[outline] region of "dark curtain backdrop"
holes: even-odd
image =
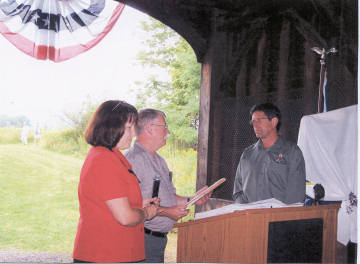
[[[339,52],[327,56],[326,65],[328,73],[329,105],[331,110],[357,104],[358,4],[356,0],[325,0],[255,1],[243,1],[232,11],[218,10],[214,15],[214,33],[211,42],[213,50],[213,80],[215,88],[212,95],[209,144],[208,185],[222,177],[226,177],[228,181],[214,192],[215,197],[231,200],[235,172],[242,150],[256,141],[252,129],[248,124],[250,107],[254,104],[269,101],[278,105],[283,114],[283,123],[281,133],[286,138],[296,142],[301,118],[304,115],[317,113],[317,105],[320,67],[320,56],[310,49],[316,47],[328,49],[334,46]]]

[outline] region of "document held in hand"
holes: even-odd
[[[227,178],[222,178],[220,179],[206,189],[203,190],[198,192],[186,205],[186,207],[187,209],[197,201],[207,194],[209,193],[220,185],[227,180],[225,179]]]

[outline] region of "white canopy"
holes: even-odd
[[[358,120],[357,113],[358,109],[356,105],[323,113],[305,116],[301,120],[298,140],[298,144],[302,151],[304,156],[306,168],[306,176],[307,180],[313,183],[319,183],[325,188],[325,201],[343,201],[338,216],[338,241],[345,245],[350,241],[357,243],[357,206],[351,206],[351,200],[349,197],[351,193],[358,196],[357,186],[358,172],[357,164],[358,158],[358,136],[357,126]],[[313,198],[313,193],[306,192]]]

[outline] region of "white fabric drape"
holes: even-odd
[[[304,156],[306,167],[306,178],[313,183],[318,183],[322,184],[325,190],[325,201],[343,201],[338,216],[338,241],[345,245],[350,241],[357,243],[357,207],[350,205],[349,195],[352,193],[358,197],[357,185],[358,171],[357,165],[358,157],[358,136],[357,126],[358,120],[357,113],[358,109],[357,105],[351,106],[323,113],[305,116],[301,120],[298,140],[298,144],[302,151]]]

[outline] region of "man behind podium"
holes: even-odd
[[[256,143],[246,148],[242,154],[236,173],[234,185],[233,198],[237,203],[248,203],[271,198],[274,198],[288,204],[300,202],[304,202],[305,196],[305,162],[301,150],[295,143],[285,140],[278,134],[281,124],[281,114],[279,109],[274,105],[270,103],[255,105],[250,110],[251,119],[250,123],[253,127],[255,134],[258,139]]]

